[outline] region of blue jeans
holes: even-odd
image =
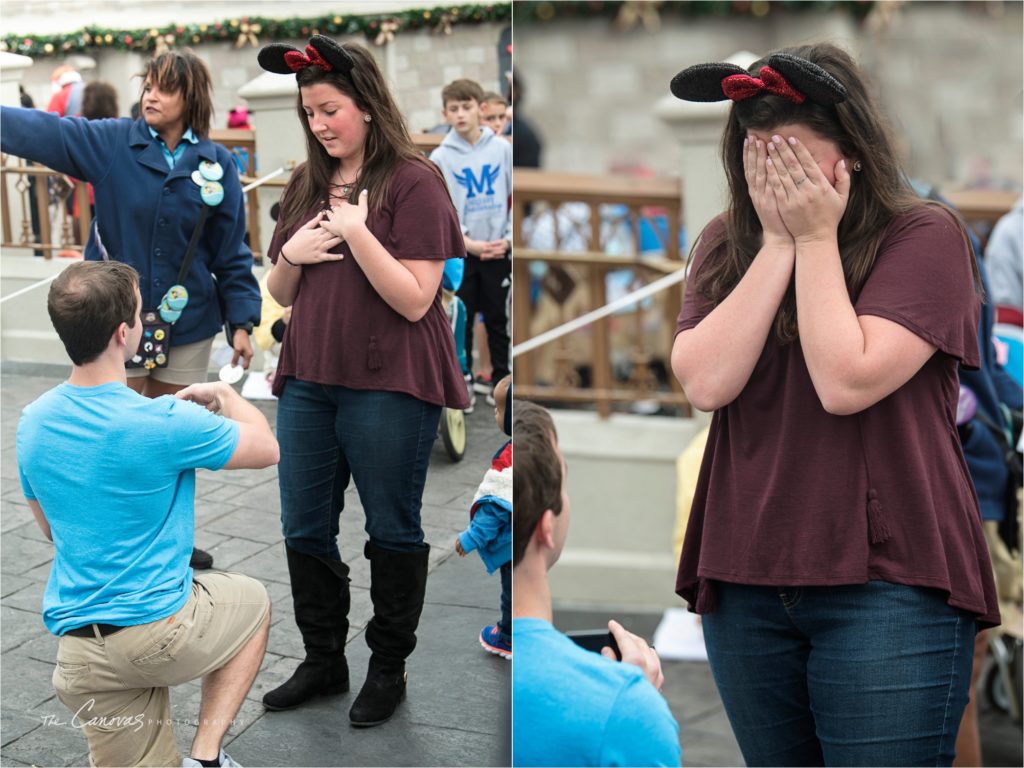
[[[424,545],[420,514],[431,449],[436,437],[441,408],[402,393],[358,390],[319,384],[288,378],[278,404],[277,433],[281,455],[279,470],[282,529],[288,546],[307,555],[341,560],[337,540],[346,487],[354,480],[365,515],[365,529],[372,544],[383,549],[402,552],[421,550]]]
[[[511,601],[512,579],[512,563],[510,561],[500,567],[501,587],[501,596],[500,600],[501,614],[501,618],[498,625],[500,639],[504,642],[511,644],[512,639],[511,626]]]
[[[861,585],[822,587],[768,587],[718,583],[717,610],[703,617],[703,627],[712,673],[747,766],[951,766],[958,727],[968,699],[975,632],[974,617],[948,605],[941,591],[876,581]]]

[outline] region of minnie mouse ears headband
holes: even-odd
[[[679,99],[698,102],[712,102],[726,100],[737,102],[766,93],[773,93],[800,105],[806,100],[823,105],[836,104],[846,100],[846,88],[823,68],[807,60],[780,52],[769,57],[766,65],[760,68],[759,77],[754,77],[738,66],[726,63],[711,63],[692,66],[678,73],[671,82],[671,92]]]
[[[354,60],[347,51],[333,40],[321,35],[314,35],[303,52],[289,45],[281,44],[268,45],[261,49],[258,55],[258,63],[265,70],[279,74],[294,74],[308,66],[315,65],[327,72],[340,72],[349,75],[355,64]]]

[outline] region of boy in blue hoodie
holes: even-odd
[[[512,149],[509,143],[496,136],[489,127],[481,125],[481,106],[485,94],[477,82],[460,78],[442,89],[443,116],[451,129],[441,144],[431,153],[430,158],[442,171],[457,209],[467,252],[463,282],[458,294],[465,304],[468,317],[474,321],[478,312],[483,314],[493,369],[492,382],[497,382],[509,374],[509,333],[506,306],[511,277],[510,243],[511,239],[511,183]],[[468,361],[472,366],[473,322],[468,322],[464,344]]]
[[[471,521],[469,527],[456,538],[455,549],[462,558],[474,550],[478,551],[489,575],[500,568],[502,589],[501,596],[501,618],[497,624],[483,627],[479,639],[485,650],[507,659],[512,658],[511,606],[512,568],[511,564],[512,554],[511,511],[512,507],[512,441],[508,440],[495,455],[475,495],[470,512]],[[505,376],[496,385],[494,391],[496,421],[505,434],[511,436],[511,376]]]

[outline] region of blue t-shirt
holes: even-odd
[[[576,645],[544,620],[533,618],[513,619],[513,634],[516,650],[513,668],[513,766],[680,766],[681,755],[677,725],[666,702],[635,665],[612,661]]]
[[[92,622],[128,626],[159,620],[178,611],[190,596],[192,576],[189,560],[193,545],[195,468],[219,469],[228,462],[238,442],[238,425],[193,403],[165,396],[151,401],[118,382],[81,388],[64,382],[25,408],[17,430],[16,451],[24,496],[39,503],[50,526],[56,550],[43,601],[43,620],[48,630],[57,635]]]

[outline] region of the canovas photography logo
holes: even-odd
[[[96,699],[90,698],[68,719],[59,715],[50,714],[40,715],[43,726],[70,726],[77,729],[82,729],[89,725],[104,729],[126,729],[132,732],[138,732],[148,723],[157,727],[181,725],[190,725],[198,727],[199,723],[198,719],[167,718],[147,721],[144,713],[127,716],[105,716],[93,714]],[[232,727],[236,724],[236,720],[232,720],[230,724]]]
[[[74,728],[81,729],[87,726],[93,726],[106,729],[129,729],[136,733],[145,725],[145,715],[141,713],[135,715],[111,717],[105,716],[95,716],[91,713],[95,705],[95,699],[90,698],[72,715],[70,721],[62,720],[58,715],[41,715],[43,726],[59,726],[70,725]]]

